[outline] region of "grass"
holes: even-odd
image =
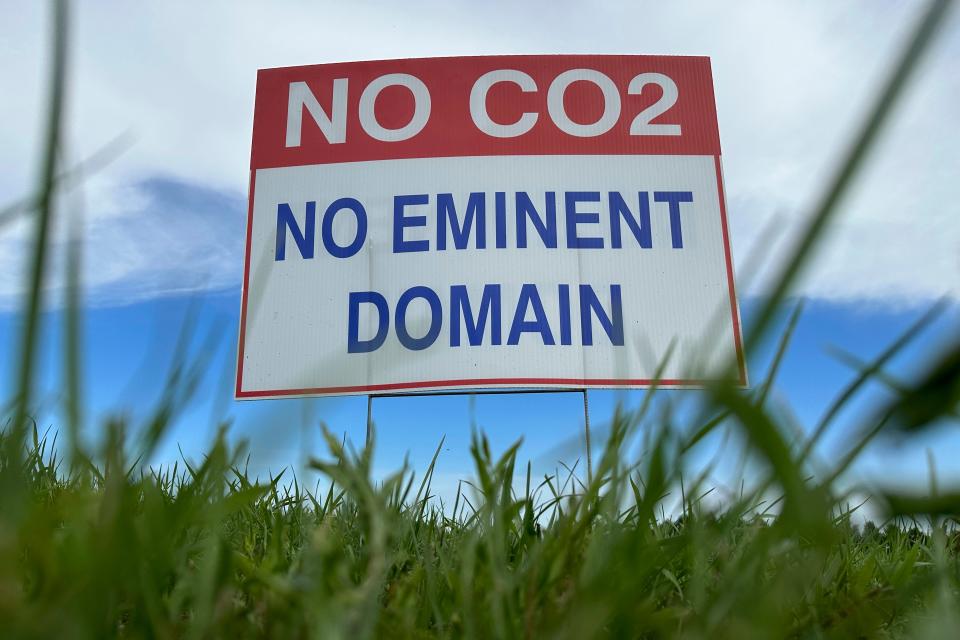
[[[196,377],[207,363],[180,353],[146,429],[132,434],[120,420],[102,425],[103,442],[95,452],[81,446],[82,390],[80,378],[81,242],[68,248],[64,332],[65,445],[57,432],[40,433],[30,418],[50,232],[62,187],[58,167],[68,24],[65,1],[56,3],[48,134],[37,191],[18,206],[0,211],[0,225],[15,215],[30,215],[33,228],[17,383],[0,438],[0,629],[5,637],[141,637],[496,638],[687,637],[694,638],[955,637],[960,624],[960,493],[932,482],[928,493],[875,492],[869,497],[886,519],[879,525],[855,525],[856,509],[836,482],[874,438],[887,431],[906,439],[956,415],[960,392],[960,345],[943,350],[910,387],[891,383],[885,368],[944,308],[937,305],[871,363],[853,363],[859,371],[808,436],[795,435],[766,402],[801,309],[782,321],[791,285],[807,265],[865,158],[950,3],[936,0],[928,8],[800,240],[746,340],[755,349],[777,325],[784,327],[770,374],[751,391],[720,384],[705,390],[702,409],[692,422],[651,411],[654,388],[639,409],[616,413],[585,477],[574,470],[537,478],[516,458],[519,444],[495,454],[480,432],[473,437],[473,480],[462,483],[452,503],[443,504],[431,487],[435,459],[420,475],[405,467],[383,481],[371,477],[373,438],[358,451],[325,431],[327,455],[310,463],[323,481],[309,488],[287,472],[267,482],[247,474],[244,446],[229,446],[224,427],[201,461],[154,469],[143,463],[189,401]],[[717,500],[702,475],[691,479],[682,470],[713,433],[734,431],[749,445],[755,484]],[[836,452],[834,465],[814,473],[810,453],[867,384],[890,386],[891,402],[862,412],[848,450]],[[628,454],[638,437],[645,443],[638,458]]]
[[[311,463],[329,480],[322,491],[306,489],[283,475],[264,485],[252,481],[243,469],[243,448],[230,450],[222,433],[200,464],[151,471],[124,457],[119,424],[109,434],[98,466],[66,472],[53,447],[35,434],[22,458],[2,462],[20,478],[19,495],[5,495],[0,530],[0,621],[12,637],[567,637],[702,637],[709,638],[949,636],[960,622],[960,537],[950,519],[892,520],[884,527],[853,525],[850,508],[842,507],[820,486],[801,485],[778,506],[755,494],[740,496],[716,511],[705,505],[703,485],[686,486],[682,514],[672,519],[661,516],[662,495],[675,488],[678,443],[670,431],[662,431],[645,463],[623,466],[617,444],[636,424],[637,415],[619,415],[592,482],[584,485],[573,475],[532,478],[527,466],[523,491],[515,491],[516,447],[494,457],[481,435],[473,439],[474,481],[445,506],[431,495],[432,463],[420,481],[407,469],[378,484],[370,479],[370,449],[352,453],[328,433],[329,458]],[[908,513],[912,504],[894,505]]]

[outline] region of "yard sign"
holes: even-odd
[[[701,57],[551,55],[414,59],[345,63],[261,70],[257,80],[236,390],[237,398],[380,393],[447,389],[637,387],[649,386],[664,361],[661,385],[694,386],[733,369],[741,384],[746,382],[722,183],[719,138],[709,59]]]

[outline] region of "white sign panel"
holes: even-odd
[[[709,64],[706,58],[630,56],[515,56],[405,60],[325,65],[261,71],[258,81],[236,396],[244,398],[510,387],[647,387],[673,345],[661,384],[694,387],[734,363],[742,384],[745,378],[721,179],[719,145]]]

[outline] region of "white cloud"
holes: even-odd
[[[88,2],[76,6],[68,148],[70,159],[82,158],[124,130],[135,133],[135,148],[84,188],[93,263],[88,281],[99,300],[117,301],[199,286],[229,286],[239,284],[243,218],[256,68],[345,60],[440,55],[544,52],[706,54],[713,59],[733,240],[739,266],[773,214],[782,216],[784,231],[796,230],[849,140],[917,16],[916,3],[773,3],[757,1],[736,3],[542,2],[516,3],[419,2],[389,3],[169,3],[146,5],[117,2]],[[903,304],[947,294],[960,298],[960,153],[960,69],[954,63],[960,53],[960,17],[953,15],[851,196],[815,271],[802,284],[803,293],[822,298]],[[0,24],[0,52],[6,89],[0,108],[0,203],[27,192],[42,122],[45,8],[41,3],[23,3]],[[186,209],[166,219],[149,208],[163,202],[151,180],[158,175],[223,195],[223,212]],[[0,299],[8,300],[20,282],[23,231],[7,228],[0,235]],[[770,258],[754,281],[762,283],[789,241],[782,239],[769,248]],[[215,215],[223,215],[212,228],[197,229]],[[186,287],[186,273],[204,273]]]
[[[237,285],[242,271],[242,248],[244,236],[245,204],[241,192],[231,193],[170,179],[153,178],[132,184],[99,186],[87,200],[99,203],[92,213],[73,196],[62,207],[72,214],[79,212],[85,217],[87,233],[83,256],[83,284],[88,302],[97,305],[123,304],[165,295],[223,289]],[[24,259],[26,226],[22,221],[8,233],[9,250],[0,254],[0,267],[8,276],[0,279],[0,309],[10,309],[20,302],[18,266]],[[49,290],[58,291],[63,280],[63,252],[57,252],[50,264]],[[58,243],[62,246],[65,234],[59,234]]]

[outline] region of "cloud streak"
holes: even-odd
[[[747,253],[774,219],[775,242],[763,242],[766,259],[753,274],[739,273],[754,283],[745,293],[762,293],[765,282],[847,142],[916,16],[912,3],[855,6],[838,3],[769,3],[756,1],[721,6],[706,2],[663,5],[632,2],[575,3],[571,2],[492,3],[434,2],[323,4],[176,3],[145,7],[116,2],[83,4],[77,12],[77,45],[72,63],[68,158],[78,160],[127,129],[138,138],[134,149],[83,188],[87,217],[87,285],[97,302],[112,304],[200,289],[239,286],[255,73],[256,68],[346,60],[420,56],[522,53],[638,53],[710,55],[713,61],[733,241],[738,267],[745,268]],[[844,215],[832,229],[817,266],[802,282],[799,292],[816,298],[898,305],[919,303],[945,294],[960,299],[960,153],[960,67],[960,20],[955,12],[857,185],[844,204]],[[42,6],[23,5],[0,26],[0,52],[9,91],[0,120],[0,203],[15,200],[27,193],[40,126],[44,50]],[[21,279],[23,224],[0,234],[0,306],[12,306]]]

